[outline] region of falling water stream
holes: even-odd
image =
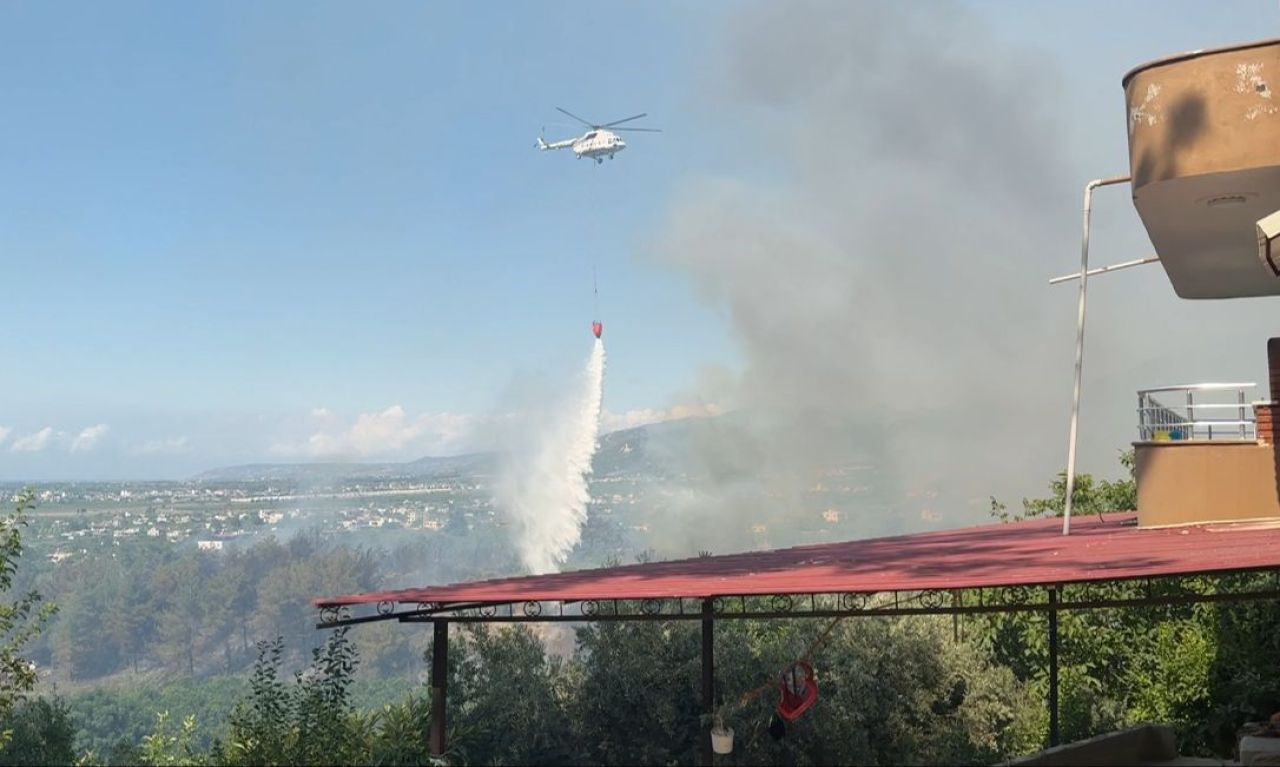
[[[538,424],[530,424],[531,431],[521,440],[523,447],[507,455],[500,469],[494,492],[495,502],[512,523],[516,548],[525,567],[532,573],[556,572],[580,538],[590,499],[588,482],[598,441],[605,363],[604,342],[597,337],[583,373],[566,398]]]

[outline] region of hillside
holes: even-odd
[[[429,456],[406,462],[370,462],[257,463],[214,468],[193,477],[194,481],[215,482],[287,481],[305,484],[330,483],[347,480],[404,478],[418,480],[482,474],[491,471],[497,458],[496,453],[473,453],[454,456]],[[619,430],[601,436],[594,464],[597,476],[632,473],[655,474],[659,469],[648,456],[651,442],[660,446],[663,452],[682,452],[687,444],[692,418]]]

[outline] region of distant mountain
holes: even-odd
[[[456,456],[426,457],[403,464],[394,464],[400,467],[411,477],[439,477],[492,472],[496,459],[495,453],[473,453]]]
[[[601,436],[596,454],[593,461],[593,471],[596,476],[610,476],[623,474],[661,476],[669,473],[673,464],[681,464],[679,457],[688,453],[691,434],[696,427],[713,419],[681,419],[655,423],[611,432]],[[716,420],[728,418],[720,415]]]
[[[668,478],[691,472],[756,472],[753,447],[773,439],[769,416],[736,411],[713,417],[670,420],[602,434],[593,464],[595,477],[626,475]],[[357,463],[314,463],[250,464],[213,469],[196,476],[195,480],[212,482],[285,481],[306,485],[329,484],[343,481],[403,479],[424,480],[488,474],[494,470],[499,457],[494,453],[478,453],[455,456],[427,457],[407,462]],[[810,429],[813,438],[826,431],[826,444],[835,443],[830,434],[839,432],[848,443],[836,447],[831,456],[832,465],[847,462],[850,456],[862,454],[857,446],[861,433],[853,426],[828,417]]]
[[[494,459],[493,454],[469,454],[460,456],[426,457],[408,462],[366,463],[350,462],[286,463],[274,464],[265,463],[240,465],[213,469],[197,475],[194,480],[209,482],[284,481],[304,484],[328,484],[340,481],[368,479],[430,479],[480,473],[491,469]]]
[[[214,482],[285,481],[303,484],[330,484],[335,482],[368,479],[408,479],[423,480],[490,473],[496,464],[497,455],[493,453],[476,453],[456,456],[426,457],[406,462],[362,463],[358,462],[272,463],[247,464],[211,469],[194,477],[196,481]],[[604,475],[653,472],[654,468],[646,459],[646,449],[653,433],[663,442],[676,441],[686,429],[677,421],[631,428],[602,435],[594,464],[596,474]]]

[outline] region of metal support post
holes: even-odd
[[[1092,269],[1087,272],[1087,276],[1090,277],[1125,269],[1157,262],[1160,260],[1158,256],[1151,256],[1140,259],[1137,259]],[[1080,279],[1080,273],[1074,273],[1057,277],[1048,280],[1050,285],[1060,284],[1076,279]]]
[[[431,720],[429,738],[430,756],[439,758],[444,756],[446,748],[446,709],[448,665],[447,661],[449,621],[434,621],[434,638],[432,650],[431,689]]]
[[[1055,585],[1048,588],[1049,689],[1048,699],[1050,722],[1049,743],[1050,747],[1059,745],[1060,741],[1059,718],[1059,671],[1058,656],[1059,644],[1058,621],[1058,589]]]
[[[708,724],[701,729],[699,741],[700,747],[700,764],[708,767],[713,764],[713,754],[710,733],[711,724],[710,719],[714,712],[714,622],[713,618],[714,610],[712,599],[707,598],[702,601],[702,648],[701,657],[702,709],[708,720]]]
[[[1239,429],[1239,437],[1242,441],[1247,438],[1246,429],[1245,394],[1244,389],[1237,390],[1237,396],[1239,407],[1238,411]]]
[[[1090,222],[1093,191],[1096,187],[1129,182],[1128,175],[1092,180],[1085,186],[1084,199],[1082,237],[1082,249],[1078,309],[1078,321],[1072,409],[1069,438],[1063,529],[1063,535],[1069,535],[1074,493],[1077,437],[1082,378],[1087,290],[1089,271],[1088,267]]]

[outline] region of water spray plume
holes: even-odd
[[[532,424],[523,448],[511,451],[506,456],[495,485],[494,500],[512,522],[517,550],[525,567],[534,574],[556,571],[579,541],[590,498],[588,483],[598,439],[606,352],[602,340],[596,337],[590,357],[578,384],[541,424]]]

